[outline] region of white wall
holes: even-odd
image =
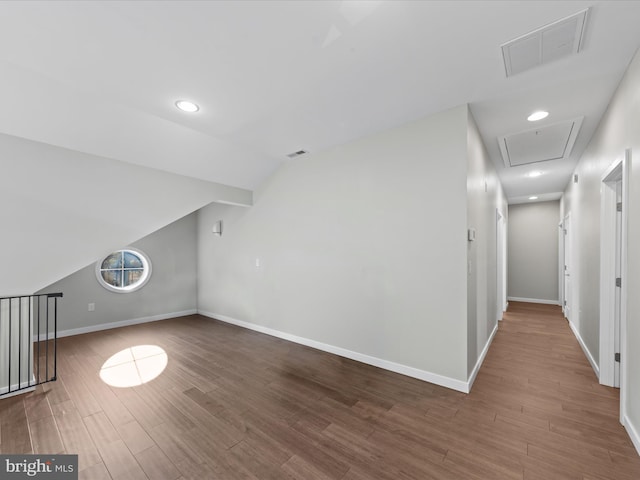
[[[109,291],[98,283],[95,272],[95,262],[44,289],[40,293],[62,292],[65,296],[58,302],[58,329],[62,335],[110,327],[124,322],[128,323],[156,318],[167,318],[196,312],[197,228],[196,212],[195,212],[153,233],[130,245],[120,245],[119,249],[129,246],[142,250],[150,258],[152,265],[152,274],[147,284],[139,290],[129,293],[118,293]],[[95,311],[88,312],[88,303],[95,303]]]
[[[526,204],[509,205],[508,244],[508,274],[507,289],[509,298],[516,300],[550,303],[559,303],[558,268],[558,245],[560,214],[560,201],[551,201]]]
[[[473,379],[479,368],[483,353],[487,349],[497,326],[498,311],[497,292],[497,209],[507,219],[507,202],[495,168],[489,157],[471,113],[469,112],[467,146],[468,154],[467,193],[467,225],[476,231],[476,240],[467,243],[468,271],[468,295],[467,299],[468,311],[468,343],[467,366],[469,376]]]
[[[283,333],[355,357],[447,385],[463,389],[468,376],[467,359],[467,256],[467,106],[461,106],[404,126],[285,164],[255,193],[252,209],[212,204],[198,212],[198,308],[203,313],[233,321],[247,322],[253,328]],[[225,233],[219,238],[210,233],[214,221],[224,220]]]
[[[577,279],[579,291],[578,306],[580,318],[579,333],[593,358],[598,362],[599,354],[599,318],[600,206],[600,189],[603,174],[612,163],[624,156],[625,149],[632,148],[631,175],[629,180],[628,225],[628,269],[627,273],[628,297],[627,308],[628,326],[626,344],[626,357],[622,359],[628,370],[625,397],[627,409],[626,416],[626,426],[635,442],[636,448],[640,451],[640,354],[640,296],[636,294],[640,289],[640,237],[640,134],[640,54],[636,53],[607,110],[596,132],[584,153],[576,170],[579,180],[577,184],[570,183],[563,198],[563,215],[571,211],[575,245],[575,257],[581,268]]]
[[[232,202],[246,205],[251,204],[252,192],[181,176],[105,158],[93,156],[19,138],[0,134],[0,223],[2,230],[0,237],[0,262],[3,272],[11,272],[0,276],[0,295],[29,294],[78,270],[102,255],[140,238],[214,201]]]

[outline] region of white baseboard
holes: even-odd
[[[476,377],[483,362],[488,352],[490,346],[498,330],[498,324],[496,324],[483,349],[471,373],[467,382],[468,387],[468,391],[470,391],[472,386],[475,381]]]
[[[640,435],[638,431],[630,420],[626,414],[624,417],[624,426],[636,449],[640,456]]]
[[[537,299],[533,298],[515,297],[508,297],[508,300],[513,301],[523,302],[530,303],[546,304],[555,305],[560,305],[560,302],[557,300]]]
[[[578,341],[581,347],[592,367],[598,379],[600,378],[600,373],[599,368],[593,357],[591,353],[587,347],[579,332],[573,323],[569,321],[569,325],[571,329]]]
[[[20,385],[16,384],[11,385],[9,389],[8,386],[0,387],[0,400],[6,398],[12,397],[17,395],[31,392],[35,390],[36,386],[27,387],[35,382],[35,377],[32,375],[31,381],[20,382]],[[23,388],[19,391],[18,388]],[[12,393],[6,393],[10,391]]]
[[[227,316],[204,311],[197,311],[200,315],[279,338],[330,353],[401,374],[445,387],[465,393],[469,392],[469,382],[462,381],[423,370],[382,359],[302,337],[290,334],[263,326],[244,321],[238,320]]]
[[[57,336],[58,338],[88,333],[105,330],[127,326],[174,318],[183,316],[192,315],[197,313],[196,309],[163,314],[126,320],[87,326],[73,329],[62,330],[58,332]],[[49,337],[45,334],[40,334],[40,340],[43,341],[53,337]],[[34,340],[37,339],[37,335],[34,335]]]

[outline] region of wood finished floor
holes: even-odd
[[[81,478],[89,480],[112,479],[340,479],[344,480],[451,479],[639,480],[640,459],[618,420],[618,391],[600,385],[557,307],[512,302],[479,373],[471,394],[467,395],[202,317],[193,316],[60,339],[59,344],[59,380],[26,395],[0,400],[0,453],[78,453]],[[121,389],[107,386],[98,375],[104,360],[124,348],[145,344],[159,345],[168,353],[169,363],[163,375],[142,386]]]

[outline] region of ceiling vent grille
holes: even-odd
[[[553,160],[561,160],[569,157],[581,127],[584,117],[578,117],[568,121],[536,128],[498,138],[499,145],[503,158],[506,168]]]
[[[286,155],[289,159],[291,159],[307,154],[308,152],[304,150],[300,150]]]
[[[589,9],[587,9],[542,27],[527,34],[501,45],[507,78],[514,75],[567,56],[577,54],[583,45],[584,35]]]

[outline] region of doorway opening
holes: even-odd
[[[628,194],[627,184],[630,153],[627,149],[623,158],[615,161],[602,177],[601,200],[600,281],[600,383],[606,385],[624,389],[626,372],[624,360],[625,355],[626,321],[626,278]],[[621,422],[625,411],[624,395],[621,390]]]
[[[572,234],[571,213],[568,213],[563,221],[562,230],[563,246],[562,250],[563,254],[563,294],[562,309],[565,317],[570,323],[575,325],[576,319],[573,313],[574,298],[573,283],[572,275],[574,274],[573,261]]]

